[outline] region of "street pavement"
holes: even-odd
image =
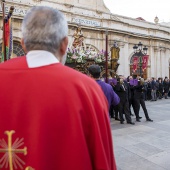
[[[112,136],[113,138],[114,152],[118,170],[170,170],[170,99],[162,99],[154,102],[146,101],[146,105],[150,118],[154,120],[154,122],[147,122],[144,115],[142,108],[140,108],[140,115],[142,118],[140,123],[135,121],[135,116],[132,116],[132,120],[136,122],[135,125],[126,124],[120,124],[120,122],[113,119],[111,119]]]

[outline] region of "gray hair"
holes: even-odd
[[[27,50],[27,51],[34,50],[45,50],[54,53],[58,52],[59,47],[62,40],[63,39],[68,36],[68,27],[67,22],[63,14],[59,11],[50,7],[49,7],[37,6],[39,7],[34,7],[28,12],[23,21],[22,26],[22,33],[24,41],[25,46]]]

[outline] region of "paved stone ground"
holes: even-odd
[[[119,121],[111,120],[112,134],[113,135],[114,151],[118,170],[170,170],[170,99],[164,99],[154,102],[149,102],[151,101],[146,102],[147,109],[149,114],[150,118],[154,120],[154,122],[146,122],[146,120],[142,108],[140,110],[140,116],[142,117],[141,122],[135,122],[135,125],[124,124],[122,125]],[[132,119],[135,121],[135,117],[133,115]]]

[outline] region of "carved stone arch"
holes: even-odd
[[[99,52],[98,48],[93,45],[89,44],[85,44],[86,49],[91,48],[89,49],[93,51],[94,50],[98,52]]]

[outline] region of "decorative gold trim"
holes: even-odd
[[[25,147],[22,149],[18,148],[24,144],[23,142],[23,138],[21,139],[17,138],[12,144],[12,135],[16,132],[13,130],[9,131],[7,131],[3,132],[7,135],[8,139],[8,142],[7,142],[3,139],[0,140],[0,146],[3,148],[0,148],[0,153],[4,153],[4,155],[0,160],[1,167],[2,169],[5,165],[7,169],[8,165],[9,166],[9,170],[17,169],[19,167],[21,169],[23,169],[23,165],[25,165],[25,162],[20,159],[17,155],[17,153],[24,153],[22,154],[27,155],[27,147]],[[27,167],[26,170],[34,170],[33,168],[29,167]]]

